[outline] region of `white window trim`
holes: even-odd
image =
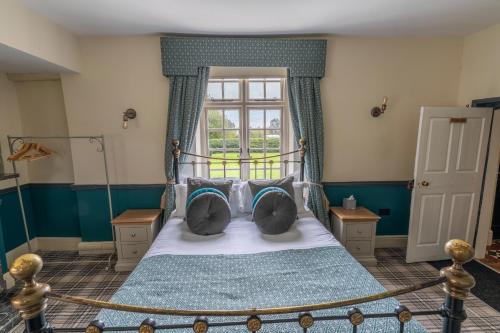
[[[206,156],[209,154],[208,144],[207,109],[214,108],[238,108],[240,111],[240,140],[241,156],[244,158],[249,156],[247,151],[249,139],[248,116],[248,109],[255,108],[270,108],[272,107],[281,109],[281,142],[280,153],[285,153],[290,151],[289,144],[291,141],[290,133],[292,132],[288,104],[287,83],[285,77],[273,75],[265,76],[261,75],[255,76],[234,76],[229,75],[209,77],[212,80],[231,79],[238,79],[240,82],[240,100],[205,100],[203,108],[203,114],[200,120],[199,131],[196,132],[199,136],[196,141],[200,143],[197,147],[197,153]],[[282,100],[251,100],[247,98],[248,94],[248,85],[247,83],[249,79],[269,79],[270,77],[282,80]],[[250,165],[246,163],[242,165],[242,172],[239,179],[245,180],[249,178],[250,174]],[[197,175],[204,177],[208,177],[208,168],[204,165],[196,168]],[[284,164],[280,163],[281,174],[283,177],[285,171]],[[294,169],[293,163],[289,163],[288,170],[290,174]],[[294,156],[290,154],[282,159],[294,160]],[[197,162],[202,162],[199,158]]]

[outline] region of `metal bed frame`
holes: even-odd
[[[393,318],[399,322],[399,332],[405,332],[405,324],[413,318],[425,315],[438,315],[442,317],[442,333],[460,333],[462,321],[466,319],[464,302],[470,290],[475,284],[474,278],[463,269],[463,265],[474,257],[474,249],[463,240],[450,240],[445,247],[446,252],[450,255],[453,261],[452,266],[441,269],[440,276],[426,282],[403,288],[357,298],[314,304],[268,308],[231,309],[221,310],[199,310],[151,307],[122,304],[60,294],[52,291],[48,284],[37,282],[35,278],[42,268],[43,264],[42,260],[37,254],[25,254],[14,261],[8,272],[17,280],[23,282],[23,287],[11,300],[13,307],[18,310],[24,321],[26,333],[81,332],[90,333],[135,331],[141,333],[153,333],[158,330],[166,330],[183,329],[187,332],[206,333],[212,327],[245,327],[250,333],[258,332],[265,324],[278,323],[297,323],[304,333],[314,329],[314,322],[325,321],[334,322],[348,320],[352,326],[352,332],[356,333],[366,318]],[[147,318],[136,326],[108,327],[99,320],[92,321],[87,327],[75,328],[53,328],[44,317],[48,299],[103,309],[158,315],[193,317],[193,324],[157,324],[153,318]],[[402,304],[392,312],[384,313],[362,313],[355,305],[405,294],[434,286],[442,283],[445,294],[444,304],[438,309],[429,311],[412,311]],[[344,315],[327,316],[323,315],[314,316],[313,311],[345,307],[351,306]],[[266,319],[265,315],[279,315],[282,314],[296,314],[295,318],[286,318]],[[240,317],[245,316],[247,320],[236,320],[228,322],[218,321],[216,317]]]
[[[284,175],[288,174],[289,163],[295,163],[300,164],[299,178],[302,182],[304,179],[305,156],[306,150],[306,140],[302,138],[299,141],[299,148],[296,150],[279,154],[256,158],[223,158],[200,155],[181,151],[179,147],[179,140],[175,139],[172,142],[173,148],[172,152],[173,156],[173,166],[174,180],[169,182],[171,183],[180,184],[180,179],[179,175],[181,165],[191,165],[194,177],[196,174],[196,165],[206,165],[209,173],[213,161],[221,161],[224,178],[226,178],[227,172],[227,166],[228,162],[237,162],[239,166],[240,176],[242,173],[242,166],[245,164],[253,164],[255,167],[255,176],[257,176],[257,167],[259,163],[264,164],[264,168],[269,163],[270,177],[268,178],[272,178],[272,173],[274,161],[273,158],[279,157],[281,158],[298,153],[300,157],[300,160],[291,160],[287,158],[278,162],[284,166]],[[204,159],[201,161],[180,162],[180,158],[181,154],[192,157]]]
[[[48,284],[37,282],[35,278],[42,268],[43,262],[40,256],[30,253],[17,258],[12,264],[9,271],[14,278],[23,283],[22,289],[11,299],[12,306],[18,310],[25,324],[25,333],[81,332],[91,333],[135,331],[141,333],[153,333],[158,330],[168,331],[183,328],[186,332],[205,333],[214,327],[245,327],[249,332],[256,333],[268,324],[283,323],[298,324],[304,333],[314,330],[314,322],[328,321],[332,325],[340,321],[349,321],[352,328],[351,332],[356,333],[367,318],[392,318],[399,323],[399,333],[405,332],[406,325],[412,318],[427,315],[442,316],[442,333],[461,333],[461,324],[466,318],[464,307],[464,301],[475,284],[474,277],[464,270],[463,264],[473,259],[474,249],[467,242],[455,239],[447,242],[445,250],[454,262],[451,266],[441,269],[439,276],[426,282],[406,287],[351,299],[337,300],[322,303],[266,308],[228,309],[206,309],[200,310],[139,306],[131,304],[121,304],[61,294],[52,291]],[[158,324],[150,316],[134,326],[108,327],[102,321],[94,320],[85,327],[75,328],[53,328],[46,319],[45,314],[48,299],[58,301],[111,310],[178,317],[193,317],[193,324]],[[393,312],[381,313],[363,313],[356,305],[369,302],[373,302],[413,292],[434,286],[442,283],[445,296],[442,306],[438,309],[427,311],[413,311],[401,304]],[[190,164],[195,168],[197,162],[180,162],[179,140],[173,140],[173,165],[175,178],[170,184],[179,183],[179,165]],[[300,179],[303,180],[306,148],[306,140],[300,140],[299,150],[275,156],[284,156],[296,153],[300,153]],[[314,311],[341,308],[348,308],[343,315],[333,315],[315,314]],[[256,159],[237,158],[240,167],[244,163],[258,163],[271,157]],[[220,321],[220,317],[236,318],[231,321]],[[218,159],[187,153],[183,154],[211,159]],[[278,315],[295,314],[295,317]],[[210,160],[204,163],[210,168]],[[246,317],[245,321],[235,317]],[[268,319],[269,314],[276,316]],[[223,162],[225,176],[226,169]]]

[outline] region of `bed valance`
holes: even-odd
[[[168,77],[177,75],[190,76],[198,76],[198,68],[213,66],[238,67],[288,67],[292,77],[311,77],[320,78],[324,76],[326,49],[326,40],[306,39],[257,38],[189,37],[161,37],[161,55],[163,74]]]

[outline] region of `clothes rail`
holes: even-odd
[[[110,224],[112,232],[113,248],[113,252],[108,259],[108,264],[107,269],[111,268],[111,262],[112,258],[116,253],[116,237],[114,228],[111,222],[113,218],[113,210],[109,176],[107,161],[104,135],[94,136],[15,136],[7,135],[10,154],[14,154],[15,149],[14,148],[16,144],[21,144],[25,142],[25,140],[36,140],[40,139],[55,140],[76,140],[81,139],[88,140],[89,143],[96,143],[98,146],[97,151],[102,153],[105,174],[108,204],[110,220]],[[26,239],[29,251],[32,252],[29,232],[23,199],[20,185],[19,178],[15,178],[16,186],[19,200]],[[17,173],[15,160],[11,160],[13,173]]]

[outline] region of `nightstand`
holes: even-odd
[[[345,209],[341,207],[331,207],[330,210],[331,215],[330,226],[335,236],[358,261],[367,266],[374,265],[377,263],[374,253],[376,230],[377,223],[380,217],[364,207],[358,207],[355,209]]]
[[[115,230],[117,243],[116,242],[118,260],[115,266],[115,271],[130,271],[134,269],[137,264],[147,251],[158,233],[160,228],[160,219],[161,209],[134,209],[132,210],[127,210],[112,221]]]

